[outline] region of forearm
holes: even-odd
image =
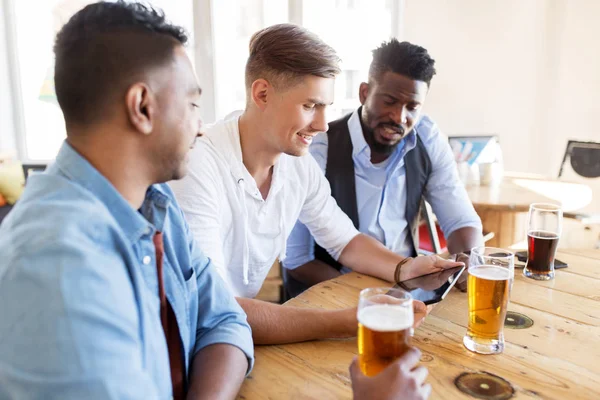
[[[254,344],[279,344],[338,337],[351,337],[357,334],[356,309],[329,310],[314,309],[284,306],[253,299],[237,298],[239,303],[246,313],[248,322],[252,329]]]
[[[474,247],[483,245],[483,237],[481,232],[479,229],[471,227],[465,227],[459,229],[455,231],[449,236],[447,244],[448,250],[450,254],[457,254],[465,251],[470,250]]]
[[[333,267],[326,263],[316,259],[293,269],[287,270],[288,274],[295,279],[309,286],[311,286],[324,281],[335,278],[341,275],[341,273]]]
[[[342,264],[352,269],[353,271],[366,274],[383,279],[390,282],[394,282],[394,273],[397,265],[404,257],[394,253],[388,249],[375,239],[363,234],[359,234],[352,239],[344,249],[341,254],[338,261]]]
[[[238,348],[232,345],[226,344],[215,344],[206,347],[196,353],[194,358],[190,375],[190,387],[187,397],[188,400],[212,399],[234,399],[240,388],[248,368],[248,362],[245,354]]]

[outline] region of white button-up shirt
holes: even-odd
[[[347,244],[359,233],[331,196],[329,184],[320,168],[312,156],[295,157],[283,154],[274,166],[271,186],[267,198],[263,199],[255,181],[243,164],[238,124],[240,113],[236,113],[210,127],[191,152],[187,177],[170,183],[195,238],[199,245],[208,256],[237,297],[254,297],[259,291],[270,268],[277,257],[285,260],[287,238],[297,220],[302,221],[310,230],[320,245],[329,250],[330,254],[337,259]]]

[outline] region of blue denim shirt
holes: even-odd
[[[0,399],[168,399],[172,395],[167,347],[159,315],[158,281],[152,237],[157,230],[164,233],[164,280],[166,295],[176,316],[182,341],[187,373],[196,352],[211,344],[224,343],[236,346],[247,355],[250,371],[253,361],[253,344],[246,316],[207,258],[195,245],[182,214],[167,185],[152,185],[139,212],[134,210],[106,179],[68,144],[64,143],[54,164],[43,174],[31,176],[22,197],[0,228]]]

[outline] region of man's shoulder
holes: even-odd
[[[414,129],[415,133],[422,143],[427,152],[430,156],[434,156],[441,151],[445,151],[448,146],[448,139],[446,135],[442,133],[434,120],[427,115],[423,115],[417,124]]]
[[[232,131],[234,122],[230,120],[220,120],[207,127],[202,137],[198,138],[194,147],[189,153],[189,169],[191,173],[203,173],[213,174],[215,169],[227,169],[236,148],[236,135]]]
[[[239,141],[238,122],[241,112],[237,111],[231,113],[224,118],[217,121],[207,126],[204,131],[202,136],[199,140],[200,143],[210,143],[215,147],[222,150],[235,145],[235,140]]]
[[[351,112],[339,118],[328,123],[329,127],[327,132],[328,134],[332,133],[336,133],[341,130],[348,130],[347,123],[348,125],[348,121],[352,116],[354,112]]]
[[[112,231],[117,229],[116,222],[104,204],[95,196],[85,188],[61,176],[41,174],[32,177],[28,182],[22,197],[0,227],[0,253],[4,246],[10,246],[11,251],[24,251],[49,242],[72,241],[76,243],[95,242],[102,240],[103,236],[110,236]]]
[[[348,121],[351,117],[353,113],[350,113],[328,123],[328,131],[319,133],[314,137],[309,150],[312,155],[315,159],[323,171],[326,163],[329,143],[329,136],[334,135],[340,132],[349,132]]]
[[[433,137],[438,136],[440,132],[436,123],[432,118],[427,115],[422,115],[418,123],[414,128],[420,138],[424,141],[428,140]]]

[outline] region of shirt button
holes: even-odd
[[[144,256],[142,261],[144,265],[146,265],[150,264],[151,258],[150,256]]]

